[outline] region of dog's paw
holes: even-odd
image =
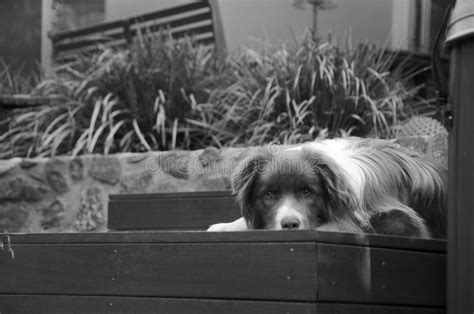
[[[229,223],[219,223],[211,225],[207,230],[207,231],[214,232],[221,232],[240,231],[244,231],[248,230],[247,225],[244,219],[245,218],[241,218],[237,220]]]
[[[222,232],[229,231],[228,225],[230,225],[227,223],[218,223],[210,226],[207,230],[209,232]]]

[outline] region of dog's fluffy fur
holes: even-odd
[[[446,170],[431,159],[386,140],[381,140],[354,138],[342,138],[308,143],[291,147],[273,146],[264,148],[243,160],[236,169],[233,179],[233,188],[242,210],[243,218],[231,223],[216,224],[210,227],[209,231],[230,231],[254,229],[310,229],[345,232],[363,232],[428,238],[433,237],[444,238],[446,233],[446,221],[445,216],[447,184]]]

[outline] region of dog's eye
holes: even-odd
[[[263,198],[267,200],[272,200],[274,197],[274,193],[271,191],[267,191],[263,193]]]
[[[312,189],[310,189],[306,187],[307,188],[303,188],[302,191],[303,192],[303,196],[307,197],[311,197],[313,194],[314,193],[310,190]]]

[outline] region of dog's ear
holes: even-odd
[[[349,184],[348,179],[333,159],[325,154],[311,151],[306,151],[306,156],[310,166],[319,178],[323,189],[324,197],[326,201],[328,220],[342,220],[351,219],[354,223],[365,231],[370,232],[369,216],[367,212],[363,209],[352,188]]]
[[[232,179],[232,183],[233,191],[236,196],[236,199],[240,206],[242,214],[246,221],[249,228],[255,228],[256,222],[256,217],[252,213],[252,193],[254,189],[254,183],[259,174],[263,169],[268,158],[268,152],[262,148],[242,160],[235,169]]]
[[[418,216],[415,212],[410,209],[405,210],[393,209],[387,211],[375,213],[370,219],[370,223],[375,232],[381,234],[404,236],[413,237],[430,238],[430,234],[422,218]]]

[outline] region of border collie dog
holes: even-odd
[[[388,140],[353,138],[340,138],[289,146],[271,146],[259,148],[255,153],[247,157],[238,165],[233,177],[233,189],[242,210],[243,217],[231,223],[221,223],[210,226],[209,231],[236,231],[258,229],[280,230],[287,229],[313,229],[317,230],[359,233],[372,233],[427,238],[446,238],[446,231],[447,171],[430,158],[400,146]]]

